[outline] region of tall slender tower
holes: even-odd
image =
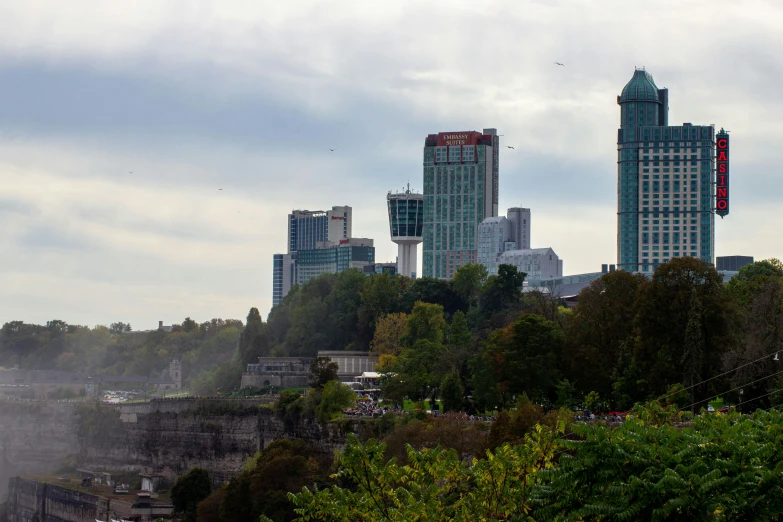
[[[668,89],[658,89],[650,73],[643,69],[637,69],[616,100],[621,108],[621,126],[618,132],[618,208],[617,246],[618,268],[636,272],[651,273],[660,264],[677,257],[695,257],[714,264],[714,235],[715,130],[712,125],[702,126],[684,123],[680,126],[668,126]]]
[[[424,204],[423,195],[418,193],[411,193],[409,184],[407,190],[403,193],[395,193],[389,192],[387,196],[387,203],[389,215],[390,231],[392,241],[398,245],[397,273],[409,277],[416,278],[417,260],[417,247],[422,241]]]

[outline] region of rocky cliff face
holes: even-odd
[[[0,402],[0,495],[4,496],[9,477],[20,474],[43,473],[52,471],[63,458],[76,452],[78,441],[74,421],[73,404],[67,403],[7,402]]]
[[[122,470],[161,474],[171,480],[195,467],[201,467],[209,471],[216,484],[227,481],[241,471],[245,460],[278,438],[296,438],[308,440],[325,452],[332,453],[345,445],[347,425],[340,423],[323,426],[317,422],[304,420],[287,430],[282,421],[257,400],[212,400],[176,399],[126,406],[23,403],[0,404],[0,443],[3,455],[0,487],[4,487],[10,476],[52,472],[64,457],[75,456],[81,468],[100,470]],[[4,411],[2,406],[17,405]]]

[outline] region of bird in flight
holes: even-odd
[[[512,146],[507,146],[507,148],[514,149],[514,147]]]
[[[224,189],[220,188],[217,190],[221,191]]]
[[[554,62],[555,64],[560,66],[564,66],[564,64],[559,62]]]
[[[334,149],[330,149],[332,148],[328,149],[333,152],[336,150]]]

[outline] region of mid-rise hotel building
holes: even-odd
[[[291,287],[297,283],[297,256],[299,251],[314,250],[318,244],[328,241],[336,242],[351,237],[352,233],[352,208],[348,206],[335,206],[329,211],[294,210],[288,215],[287,224],[287,234],[288,252],[284,254],[273,254],[273,306],[277,305],[288,293]]]
[[[714,211],[715,157],[716,135],[714,126],[685,123],[680,126],[668,126],[668,89],[658,89],[650,73],[637,69],[616,100],[621,108],[621,127],[618,132],[618,228],[617,237],[618,269],[650,273],[660,264],[677,257],[692,256],[713,264],[715,253]],[[719,201],[719,215],[728,214],[728,160],[720,169],[725,171],[725,201]]]
[[[499,157],[499,139],[496,129],[484,129],[483,132],[470,131],[431,133],[425,140],[423,164],[424,212],[422,269],[423,276],[450,279],[458,268],[466,264],[477,262],[477,228],[484,219],[498,215]]]

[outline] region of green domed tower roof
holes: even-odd
[[[642,69],[636,69],[632,78],[623,89],[619,99],[619,103],[638,101],[647,101],[660,103],[658,89],[651,74]]]

